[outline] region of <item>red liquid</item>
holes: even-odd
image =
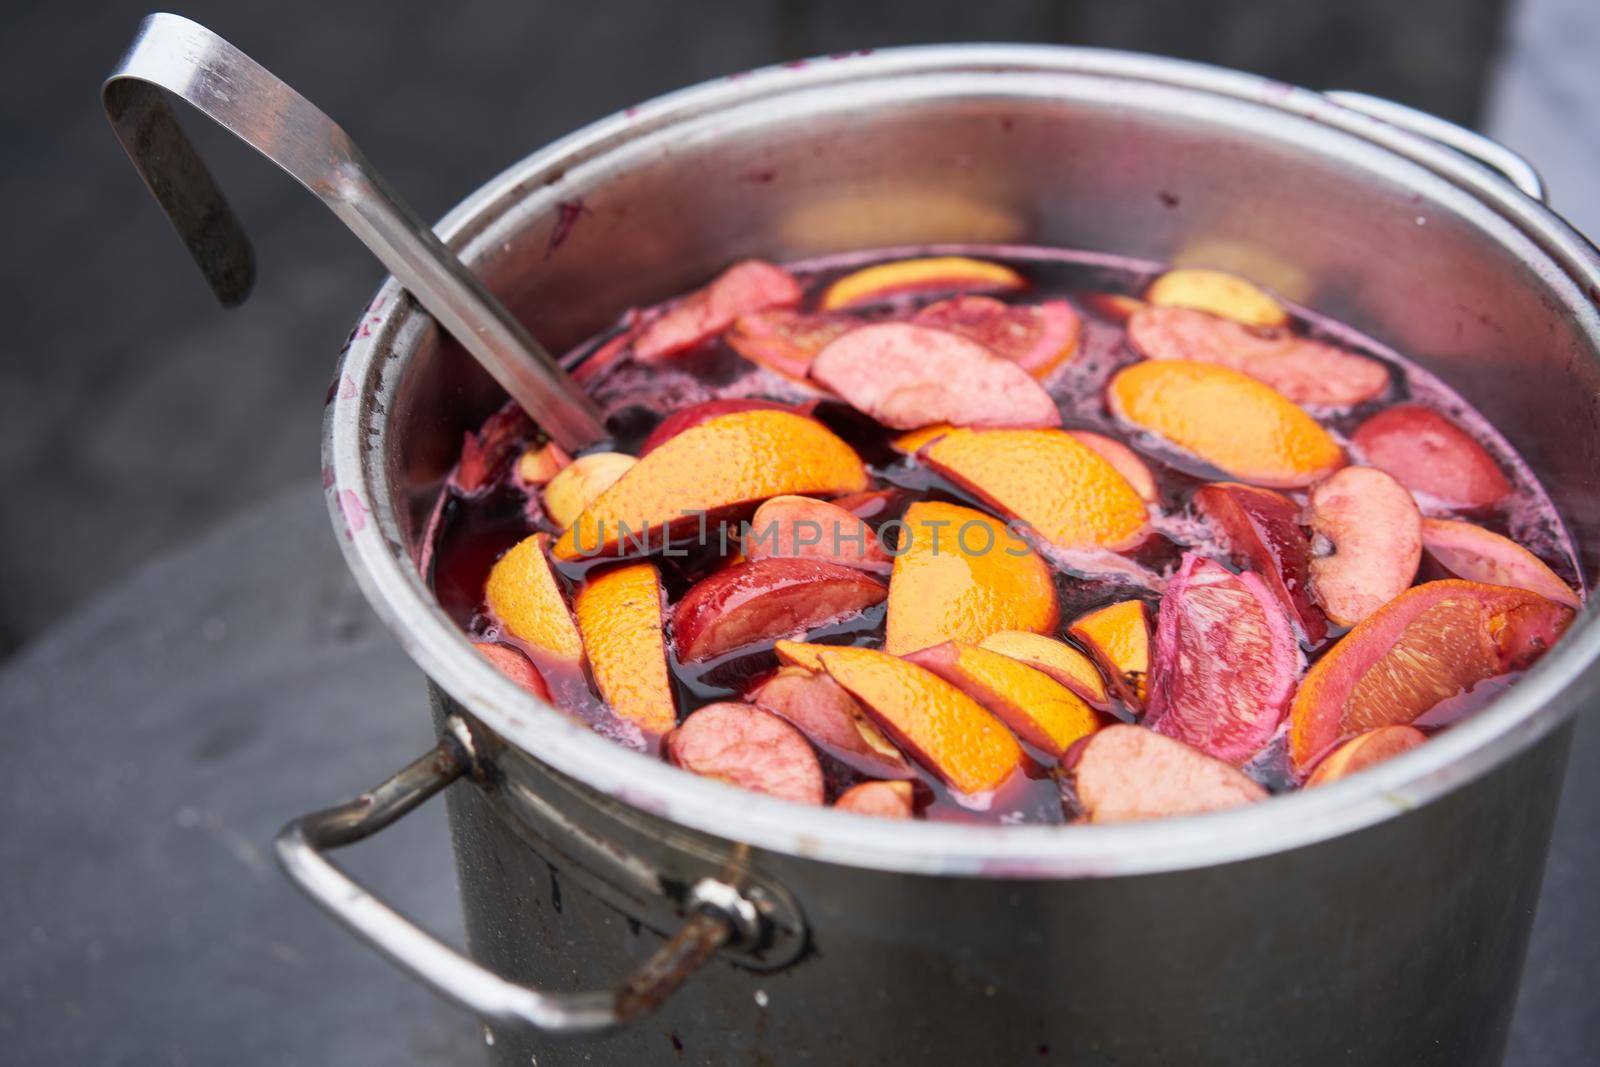
[[[1140,293],[1163,266],[1101,255],[1032,248],[939,248],[936,253],[972,255],[1012,266],[1030,280],[1027,291],[1003,298],[1016,303],[1068,298],[1083,321],[1078,352],[1042,381],[1061,409],[1064,428],[1092,430],[1134,446],[1156,476],[1162,504],[1152,538],[1126,556],[1146,572],[1147,580],[1076,576],[1056,565],[1063,641],[1066,623],[1103,604],[1135,597],[1146,600],[1154,620],[1160,601],[1160,579],[1172,573],[1186,550],[1227,562],[1229,557],[1187,506],[1196,488],[1227,476],[1185,457],[1130,438],[1108,415],[1101,397],[1112,373],[1137,360],[1120,327],[1080,299],[1083,292]],[[483,587],[494,560],[519,540],[540,530],[558,535],[538,505],[538,492],[520,489],[507,463],[488,488],[467,496],[448,488],[436,520],[429,578],[445,611],[475,639],[522,646],[546,676],[558,704],[624,744],[654,752],[660,746],[611,714],[586,679],[552,676],[550,663],[498,630],[484,608]],[[1473,514],[1472,521],[1511,537],[1543,559],[1559,576],[1581,589],[1574,555],[1558,513],[1522,461],[1488,423],[1433,375],[1346,328],[1293,308],[1298,330],[1381,360],[1392,370],[1393,387],[1380,399],[1337,413],[1313,412],[1343,445],[1358,424],[1382,408],[1416,399],[1452,417],[1483,444],[1512,481],[1513,493],[1491,514]],[[719,339],[659,363],[644,366],[625,356],[586,376],[586,386],[605,410],[611,441],[594,449],[634,453],[666,414],[714,398],[759,397],[796,403],[816,401],[816,393],[746,361]],[[898,517],[917,498],[945,499],[993,511],[889,446],[896,435],[838,400],[822,400],[814,415],[859,452],[878,486],[904,490],[885,509],[865,517],[873,528]],[[1057,823],[1069,817],[1047,756],[1031,751],[1025,774],[1015,776],[979,810],[918,767],[917,812],[920,817],[957,821]],[[718,700],[734,700],[778,666],[769,643],[701,663],[679,663],[669,644],[669,663],[680,720],[696,708]],[[709,546],[691,545],[687,556],[655,556],[670,605],[723,562],[714,527]],[[922,249],[831,257],[788,266],[813,297],[833,279],[873,262],[929,254]],[[876,647],[882,643],[883,605],[852,619],[805,634],[805,640]],[[1449,700],[1415,724],[1428,732],[1444,728],[1501,692],[1511,679],[1501,677]],[[1272,792],[1294,788],[1281,731],[1244,769]],[[909,310],[950,294],[915,294],[879,307],[851,310],[864,321],[904,317]],[[830,801],[863,776],[819,750]],[[574,350],[563,362],[576,368],[633,320],[632,312],[617,328]],[[587,563],[557,566],[569,594],[583,581]],[[1135,722],[1131,710],[1117,705],[1111,714]],[[1436,577],[1425,560],[1418,582]],[[1332,626],[1323,654],[1342,631]],[[1304,491],[1287,494],[1303,503]]]

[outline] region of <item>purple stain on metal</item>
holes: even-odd
[[[625,117],[632,119],[638,116],[640,110],[638,106],[628,106],[624,111]]]
[[[338,398],[344,400],[353,399],[357,397],[358,391],[354,380],[348,376],[343,376],[340,381],[340,387],[338,393]]]
[[[324,465],[321,470],[322,478],[322,487],[325,489],[331,488],[334,483],[334,472],[332,467],[328,465]]]
[[[740,176],[742,180],[753,183],[764,184],[772,182],[777,175],[777,170],[770,168],[747,171]]]
[[[352,489],[341,489],[338,496],[341,512],[345,521],[347,538],[351,539],[365,528],[368,510],[357,494]]]
[[[582,198],[568,201],[560,201],[557,205],[557,220],[551,231],[545,254],[546,260],[568,238],[580,215],[591,212],[585,205]]]
[[[803,69],[809,65],[809,61],[805,59],[788,60],[781,65],[786,69],[796,70]]]

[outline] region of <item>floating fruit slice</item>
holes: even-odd
[[[932,304],[918,311],[911,321],[918,324],[952,332],[981,344],[994,354],[1011,361],[1039,379],[1046,376],[1076,351],[1081,336],[1081,322],[1070,304],[1060,300],[1013,306],[987,296],[959,296]]]
[[[1224,367],[1192,362],[1147,361],[1124,368],[1113,377],[1107,391],[1112,412],[1135,427],[1155,435],[1238,480],[1277,488],[1294,488],[1313,484],[1345,462],[1340,446],[1311,417],[1276,391],[1248,376]]]
[[[907,777],[913,775],[905,756],[887,739],[851,695],[824,673],[818,659],[814,669],[787,665],[747,695],[746,699],[785,718],[819,747],[861,773],[877,777]]]
[[[801,496],[785,495],[770,499],[757,509],[743,538],[743,549],[746,559],[783,558],[816,559],[884,576],[890,572],[892,560],[879,542],[875,531],[859,518],[835,504]]]
[[[1494,505],[1510,492],[1511,486],[1496,462],[1471,435],[1438,412],[1415,405],[1399,405],[1380,412],[1362,423],[1351,439],[1368,464],[1389,473],[1408,488],[1449,507],[1482,508]]]
[[[1092,709],[1077,694],[1044,673],[1004,655],[967,644],[948,642],[907,655],[907,659],[943,678],[983,705],[1025,742],[1055,758],[1060,758],[1074,742],[1098,729],[1102,724]]]
[[[1124,324],[1137,312],[1148,306],[1144,301],[1130,295],[1097,291],[1084,291],[1074,294],[1090,311],[1114,323]]]
[[[1084,814],[1083,821],[1094,823],[1126,822],[1222,810],[1266,799],[1267,791],[1241,772],[1178,741],[1139,726],[1114,723],[1077,745],[1064,762],[1066,777]]]
[[[1411,749],[1424,742],[1427,736],[1419,730],[1407,724],[1375,728],[1342,744],[1319,763],[1305,783],[1306,787],[1330,784]]]
[[[834,803],[835,809],[859,814],[886,818],[909,819],[913,817],[913,785],[907,781],[872,781],[858,784],[843,792]]]
[[[644,540],[646,549],[657,548],[678,531],[698,528],[704,513],[747,506],[780,494],[840,494],[864,490],[870,479],[856,452],[817,421],[787,411],[751,410],[718,416],[678,434],[643,458],[575,519],[556,545],[555,556],[570,561],[590,556],[617,555]]]
[[[1247,762],[1276,732],[1289,702],[1300,667],[1300,655],[1286,616],[1258,576],[1249,572],[1235,574],[1213,561],[1189,553],[1163,595],[1156,632],[1155,655],[1148,688],[1146,724],[1157,732],[1182,741],[1212,757],[1237,766]]]
[[[979,647],[1012,658],[1048,675],[1099,709],[1106,707],[1109,699],[1106,687],[1099,670],[1088,656],[1062,641],[1041,634],[1011,630],[992,634],[979,642]]]
[[[1260,331],[1215,315],[1179,307],[1150,307],[1134,315],[1127,324],[1127,338],[1136,351],[1148,359],[1192,361],[1226,366],[1260,380],[1296,403],[1344,407],[1363,403],[1385,393],[1390,383],[1389,371],[1381,362],[1326,343],[1293,334],[1285,330]]]
[[[1276,491],[1234,483],[1214,483],[1197,490],[1194,500],[1200,511],[1210,519],[1232,557],[1257,573],[1290,618],[1297,622],[1308,645],[1318,646],[1326,636],[1326,618],[1309,596],[1310,541],[1299,525],[1301,507]]]
[[[1217,270],[1184,268],[1168,271],[1153,282],[1144,297],[1152,305],[1193,309],[1258,327],[1280,327],[1289,324],[1288,314],[1272,297],[1255,285],[1237,276]]]
[[[670,763],[699,775],[801,804],[822,805],[824,798],[824,777],[817,757],[801,733],[775,715],[748,704],[726,702],[707,705],[691,713],[680,726],[666,736],[663,746]]]
[[[1572,618],[1572,610],[1523,590],[1452,579],[1421,584],[1400,595],[1354,628],[1306,673],[1291,708],[1290,752],[1294,767],[1301,775],[1337,743],[1371,728],[1411,723],[1441,701],[1465,692],[1484,680],[1528,666],[1559,638]]]
[[[548,687],[536,668],[523,654],[508,646],[485,642],[475,642],[474,647],[499,670],[521,688],[542,700],[549,701],[551,697]]]
[[[841,336],[818,353],[811,365],[811,375],[858,410],[890,428],[913,429],[941,422],[965,426],[1054,426],[1061,420],[1053,399],[1035,379],[1017,365],[956,334],[906,322],[883,322],[860,327]]]
[[[1574,590],[1533,553],[1510,539],[1466,522],[1424,518],[1421,525],[1423,547],[1445,570],[1462,579],[1494,585],[1509,586],[1528,590],[1555,602],[1577,609],[1582,604]]]
[[[1409,491],[1387,473],[1370,467],[1346,467],[1314,487],[1309,496],[1308,523],[1316,539],[1309,570],[1312,593],[1332,620],[1344,627],[1357,624],[1412,585],[1420,562],[1422,542],[1421,516]]]
[[[665,417],[646,438],[639,451],[640,459],[684,431],[723,415],[756,410],[774,410],[809,415],[809,411],[801,410],[789,404],[757,398],[726,398],[705,401],[679,409]]]
[[[769,558],[726,566],[698,582],[681,598],[672,614],[672,630],[679,658],[690,662],[710,659],[741,648],[795,634],[858,614],[886,598],[884,586],[858,570],[813,560]]]
[[[485,588],[487,606],[506,632],[537,654],[543,655],[562,665],[577,668],[581,663],[583,652],[581,639],[545,555],[549,540],[548,534],[538,533],[523,540],[506,552],[491,568]]]
[[[1141,600],[1128,600],[1110,604],[1079,617],[1068,629],[1069,634],[1087,648],[1101,667],[1119,699],[1135,710],[1143,706],[1150,660],[1150,627],[1147,605]]]
[[[635,358],[647,362],[674,355],[694,347],[724,331],[740,316],[773,308],[794,307],[804,294],[797,280],[785,270],[760,260],[746,260],[731,266],[707,286],[688,296],[643,328],[633,345]]]
[[[955,430],[926,446],[920,455],[929,466],[1002,512],[1028,526],[1037,536],[1063,549],[1128,549],[1140,543],[1146,535],[1148,512],[1144,500],[1122,474],[1096,451],[1060,430]]]
[[[1159,502],[1159,491],[1154,477],[1147,464],[1131,449],[1117,440],[1094,432],[1081,430],[1066,430],[1067,435],[1095,452],[1108,462],[1129,484],[1140,497],[1148,503]]]
[[[1024,279],[1015,271],[999,264],[957,256],[942,256],[910,259],[875,265],[853,272],[832,283],[823,294],[819,305],[825,311],[881,302],[907,293],[957,291],[1003,291],[1019,289],[1025,285]]]
[[[543,487],[562,470],[572,463],[572,457],[553,440],[538,448],[525,451],[516,464],[516,475],[526,486]]]
[[[909,455],[914,455],[929,443],[949,434],[955,428],[947,423],[937,423],[932,425],[897,435],[891,442],[891,446],[897,451]]]
[[[831,313],[810,314],[789,310],[771,310],[740,316],[724,337],[727,344],[742,357],[762,367],[793,379],[806,380],[813,357],[827,344],[860,324],[860,320],[847,315]]]
[[[1024,753],[1009,731],[988,711],[957,688],[921,667],[883,652],[862,648],[823,648],[816,656],[827,673],[856,699],[899,746],[958,793],[976,796],[993,791],[1020,769]]]
[[[1023,540],[990,515],[965,507],[926,499],[908,507],[890,582],[885,650],[898,655],[954,639],[974,643],[1001,630],[1049,631],[1058,621],[1057,593],[1048,567]]]
[[[451,479],[456,488],[467,494],[475,493],[487,485],[512,453],[518,441],[534,432],[532,422],[519,407],[509,406],[499,410],[487,418],[476,433],[465,433],[457,467]]]
[[[557,527],[565,529],[597,499],[639,461],[635,457],[615,452],[599,452],[580,456],[554,476],[544,488],[543,503],[546,514]]]
[[[575,597],[575,615],[597,688],[614,713],[651,735],[662,735],[676,726],[677,714],[667,667],[662,604],[662,589],[657,568],[648,561],[618,566],[591,577]]]

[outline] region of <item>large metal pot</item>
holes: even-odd
[[[621,748],[525,695],[481,658],[435,604],[417,568],[429,515],[462,436],[502,400],[497,388],[391,281],[379,292],[346,354],[325,427],[330,505],[350,563],[372,603],[432,680],[441,747],[361,801],[293,823],[279,847],[290,872],[335,913],[433,986],[484,1015],[502,1062],[888,1062],[1481,1063],[1500,1059],[1540,881],[1574,712],[1592,696],[1600,637],[1592,611],[1503,699],[1441,737],[1354,780],[1227,813],[1141,825],[1063,828],[896,824],[792,805],[697,778]],[[949,242],[1028,242],[1235,269],[1374,336],[1443,375],[1503,431],[1550,489],[1593,577],[1600,543],[1594,472],[1600,468],[1600,258],[1537,200],[1537,178],[1514,158],[1463,130],[1397,109],[1386,114],[1500,166],[1502,173],[1362,111],[1376,107],[1186,63],[1084,49],[976,46],[903,49],[759,71],[673,94],[597,123],[525,159],[474,194],[443,222],[440,233],[547,344],[561,350],[611,322],[622,309],[684,291],[739,256],[785,259],[844,249]],[[436,943],[348,882],[321,852],[372,832],[460,776],[448,795],[472,960]]]

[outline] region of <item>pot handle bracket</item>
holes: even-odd
[[[1530,198],[1543,204],[1548,202],[1543,180],[1530,162],[1503,144],[1469,129],[1414,108],[1380,97],[1354,91],[1330,90],[1321,94],[1343,107],[1441,144],[1471,159],[1492,171]]]
[[[367,839],[396,821],[474,769],[474,744],[465,723],[452,715],[437,746],[374,789],[340,805],[292,820],[274,842],[277,859],[289,877],[323,909],[436,993],[495,1024],[524,1026],[550,1034],[583,1034],[606,1030],[651,1012],[724,946],[760,941],[763,923],[757,905],[729,883],[706,877],[689,889],[684,905],[685,925],[614,989],[567,993],[530,988],[502,978],[430,935],[371,894],[327,858],[326,852]]]

